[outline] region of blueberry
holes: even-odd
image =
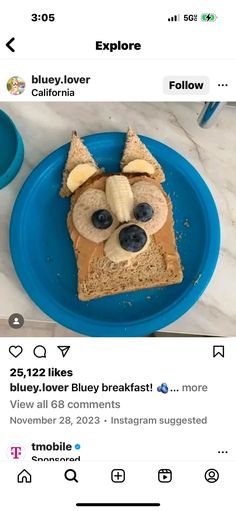
[[[151,205],[150,205],[147,203],[138,203],[134,209],[134,215],[137,220],[142,222],[146,222],[150,220],[153,216],[154,214],[154,210]]]
[[[161,392],[165,394],[168,393],[168,389],[169,391],[167,384],[166,383],[162,383],[161,388]]]
[[[105,229],[109,228],[112,224],[113,223],[113,219],[111,214],[108,210],[102,209],[95,211],[92,215],[91,219],[92,219],[93,226],[99,229]]]
[[[127,251],[133,252],[137,252],[141,250],[145,245],[147,241],[147,236],[145,231],[140,227],[134,224],[123,228],[122,229],[119,234],[119,238],[120,244],[123,249]]]

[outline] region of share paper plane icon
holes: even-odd
[[[70,346],[57,346],[60,351],[61,351],[63,358],[65,357],[68,352],[70,348]]]

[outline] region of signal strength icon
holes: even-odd
[[[180,21],[180,14],[176,15],[175,15],[169,18],[168,17],[168,22],[175,22]]]

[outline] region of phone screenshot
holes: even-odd
[[[64,511],[89,510],[146,511],[151,508],[167,511],[235,511],[236,446],[235,442],[236,280],[236,144],[235,7],[230,3],[185,2],[181,6],[170,0],[159,6],[154,0],[147,2],[75,2],[14,2],[3,6],[0,22],[0,360],[1,389],[0,508],[6,511]]]

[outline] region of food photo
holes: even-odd
[[[2,233],[0,247],[0,336],[74,336],[125,337],[159,335],[231,336],[236,332],[235,293],[236,264],[233,241],[236,233],[236,175],[235,170],[236,142],[236,118],[234,105],[224,105],[208,126],[203,121],[207,105],[200,103],[34,103],[0,104],[0,220]],[[18,316],[22,319],[18,328],[14,320]]]

